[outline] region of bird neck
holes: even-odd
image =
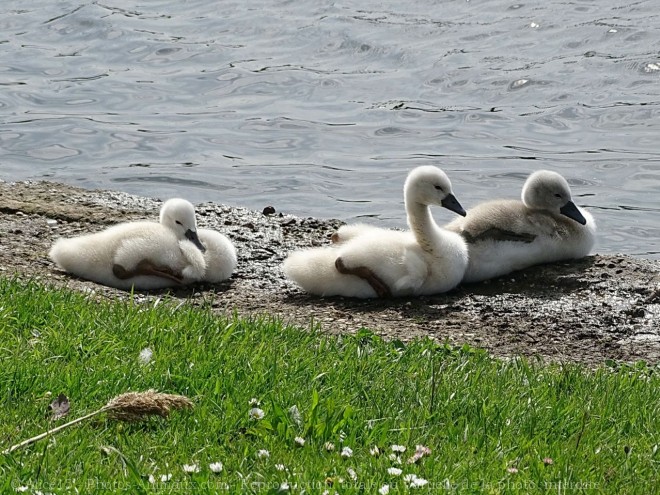
[[[429,206],[427,205],[412,201],[406,201],[407,218],[409,227],[414,235],[418,244],[426,251],[431,252],[437,247],[437,236],[433,235],[434,231],[438,228],[431,214]]]

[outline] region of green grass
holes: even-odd
[[[474,348],[453,349],[427,340],[387,343],[364,329],[355,336],[336,337],[289,327],[268,319],[246,320],[230,315],[224,317],[174,301],[155,303],[100,302],[78,293],[48,288],[38,284],[0,278],[0,450],[49,429],[48,405],[61,392],[71,400],[71,412],[64,422],[97,409],[119,393],[153,388],[164,392],[184,394],[195,401],[194,410],[174,412],[168,421],[158,418],[139,423],[120,423],[100,416],[9,455],[0,455],[0,493],[12,493],[18,487],[55,493],[160,493],[275,493],[287,481],[292,493],[376,493],[386,483],[394,493],[655,493],[660,482],[660,381],[657,368],[642,364],[590,370],[576,365],[544,365],[522,359],[497,360]],[[433,451],[415,464],[406,463],[419,443]],[[408,473],[428,480],[426,487],[409,489],[403,478]],[[265,415],[260,421],[249,418],[250,399],[257,398]],[[406,446],[399,466],[389,458],[394,444]],[[141,365],[138,354],[147,347],[153,351],[151,363]],[[208,464],[219,461],[225,465],[221,473],[212,473]],[[198,464],[199,473],[185,474],[183,464]],[[388,474],[387,469],[396,465],[404,472],[399,477]],[[340,456],[343,446],[352,448],[352,457]],[[297,422],[289,410],[294,405],[301,411]],[[269,457],[257,457],[261,448],[269,451]],[[169,473],[172,479],[162,484],[160,477]],[[296,436],[306,439],[303,446],[296,445]],[[334,443],[334,451],[325,450],[326,442]],[[369,453],[377,445],[382,455]]]

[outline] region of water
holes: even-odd
[[[528,2],[501,1],[363,0],[359,2],[170,0],[73,2],[45,0],[3,1],[0,7],[0,179],[48,179],[91,188],[106,188],[162,198],[177,196],[260,209],[269,204],[286,213],[402,227],[406,224],[401,189],[407,170],[421,164],[439,164],[448,174],[464,207],[495,197],[518,197],[525,177],[533,170],[548,168],[564,174],[571,184],[576,202],[591,209],[600,226],[598,252],[621,252],[660,260],[660,155],[657,150],[660,133],[660,5],[654,0],[631,2],[609,0]],[[450,211],[434,210],[439,224],[452,219]]]

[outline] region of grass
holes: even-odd
[[[660,485],[660,381],[657,368],[643,363],[591,370],[575,365],[544,365],[523,359],[499,360],[471,347],[455,349],[426,340],[405,343],[384,341],[364,329],[354,336],[339,337],[287,327],[271,319],[248,320],[232,315],[218,317],[210,311],[171,301],[157,303],[105,302],[77,293],[49,288],[35,283],[0,278],[0,450],[58,424],[95,410],[120,393],[150,389],[186,395],[195,401],[195,409],[139,423],[123,423],[99,417],[0,458],[0,494],[26,488],[27,492],[136,493],[275,493],[288,490],[293,493],[376,493],[386,484],[392,493],[655,493]],[[51,423],[47,407],[60,392],[67,395],[72,406],[68,417]],[[407,462],[420,444],[432,450],[415,464]],[[413,474],[429,483],[412,489],[403,476]],[[153,352],[149,363],[140,362],[140,352],[147,348]],[[249,411],[256,406],[264,412],[263,419],[252,419]],[[222,461],[222,471],[214,474],[208,465]],[[185,473],[183,465],[198,465],[199,472]],[[392,452],[392,445],[406,446],[405,453]],[[350,458],[340,455],[345,446],[353,450]],[[399,476],[387,472],[392,466],[403,470]],[[381,455],[370,453],[377,446]]]

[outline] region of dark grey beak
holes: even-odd
[[[586,225],[586,220],[580,212],[575,204],[571,200],[564,205],[564,206],[560,208],[560,213],[574,220],[582,225]]]
[[[446,208],[462,216],[466,216],[466,212],[453,194],[450,194],[441,201],[441,205]]]
[[[185,237],[189,240],[203,253],[207,250],[201,242],[196,232],[189,229],[185,232]]]

